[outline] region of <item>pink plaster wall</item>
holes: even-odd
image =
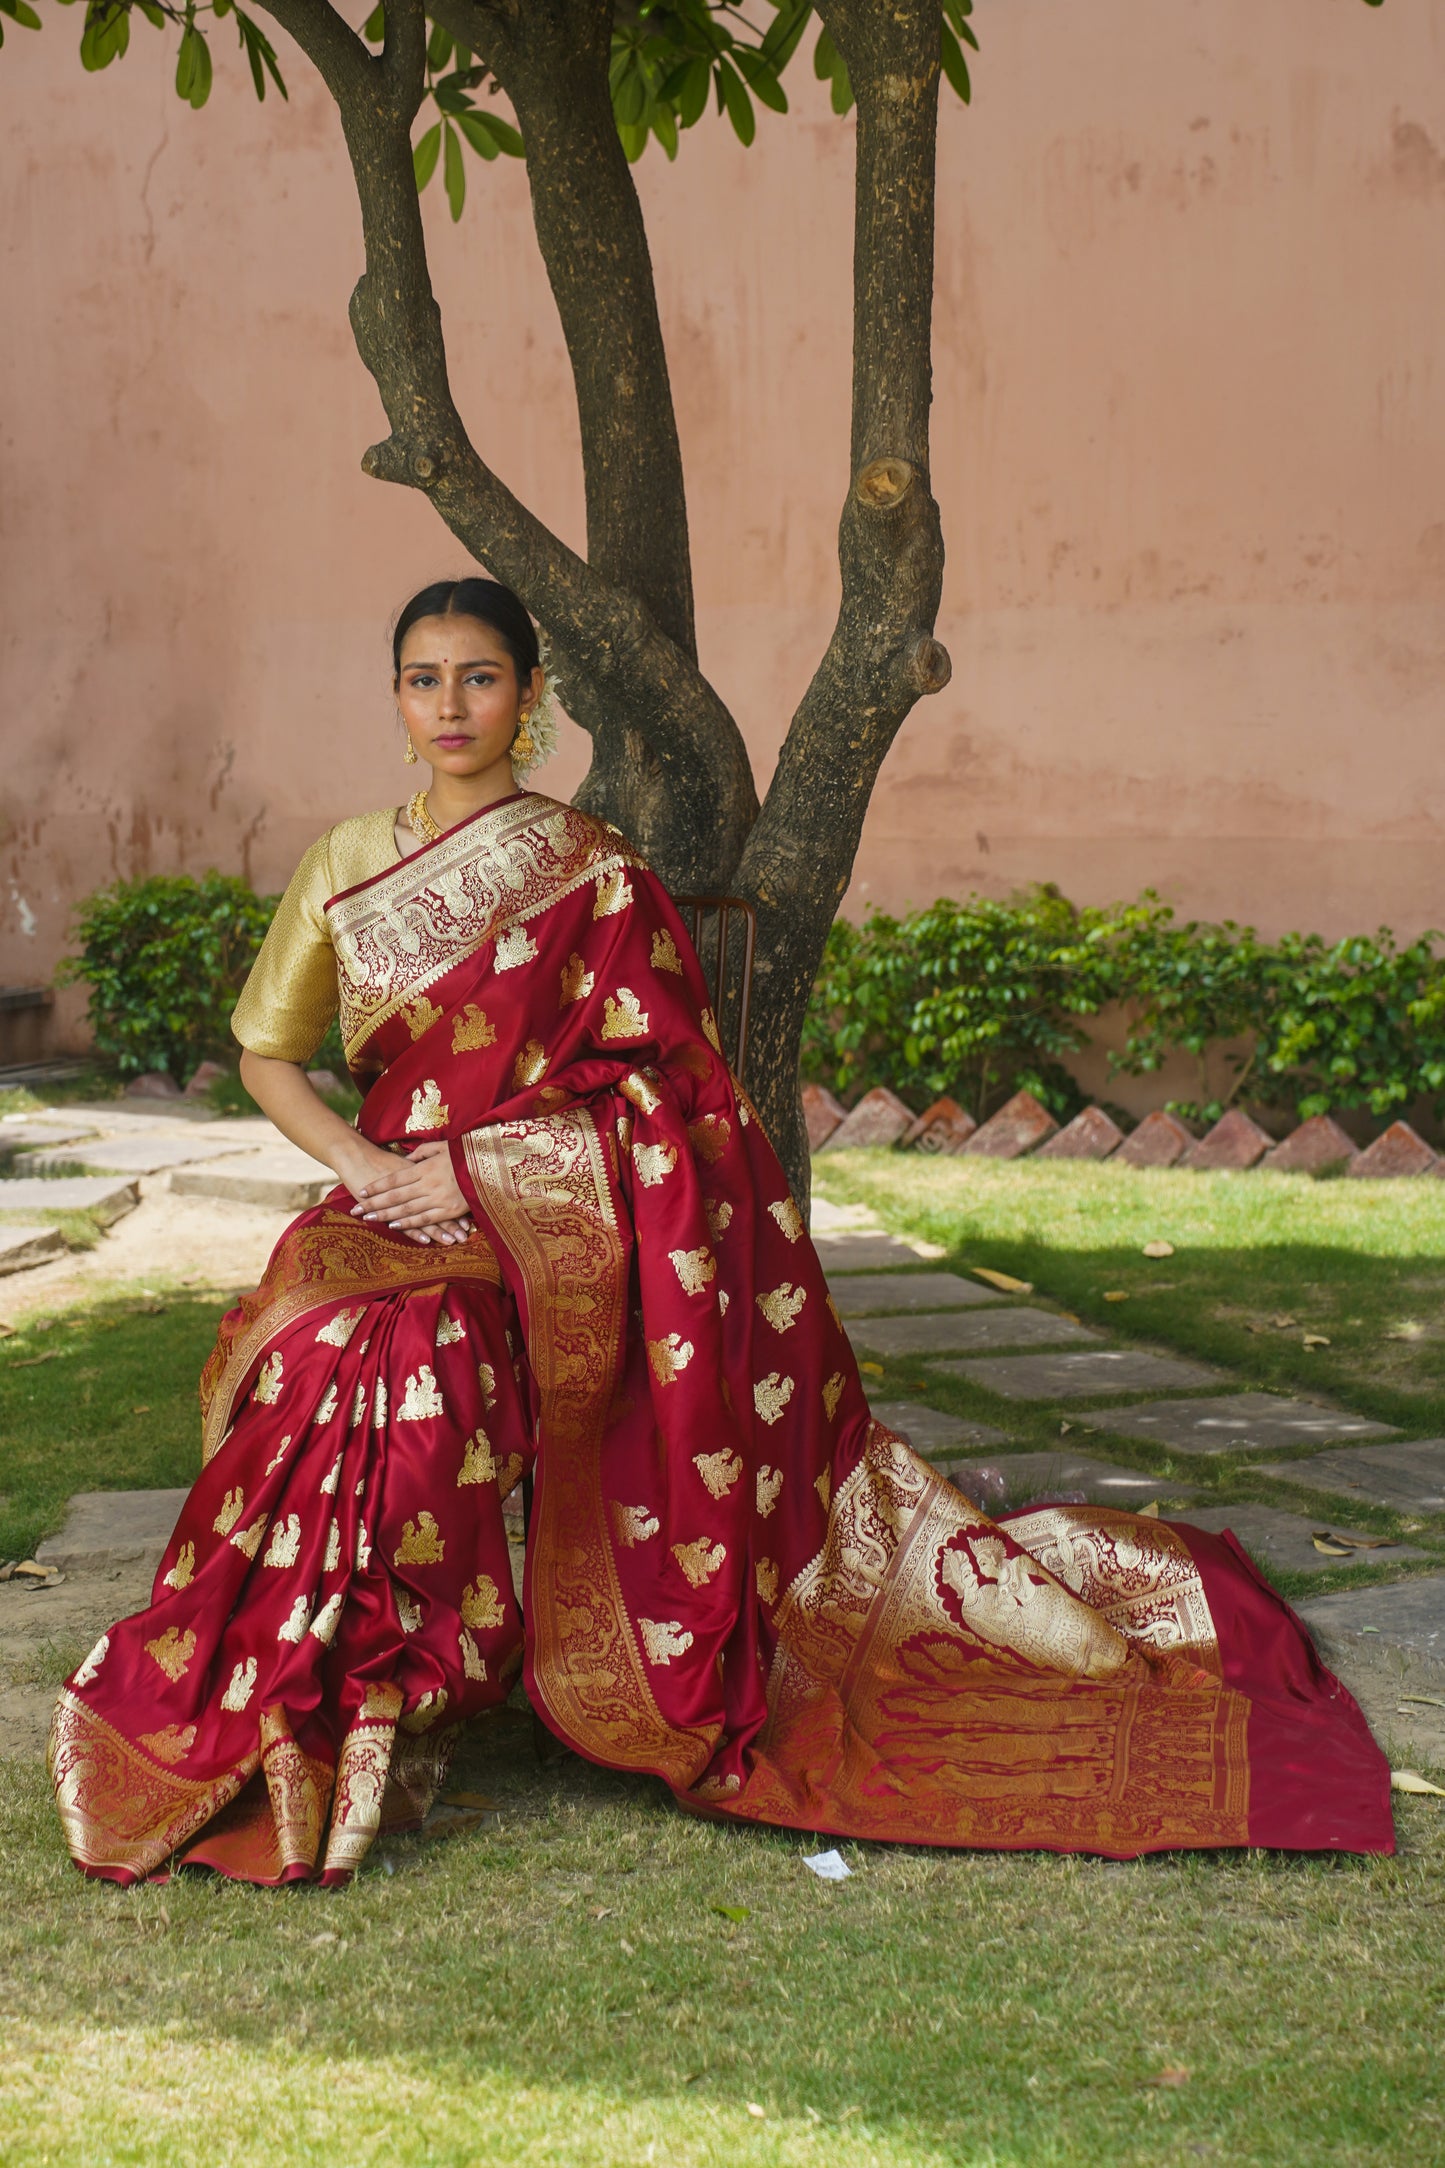
[[[950,553],[942,633],[956,661],[951,688],[915,711],[882,772],[848,908],[1049,878],[1092,900],[1156,885],[1187,910],[1323,928],[1440,922],[1445,601],[1445,0],[1368,10],[1356,0],[981,1],[976,104],[943,108],[934,467]],[[241,60],[219,39],[216,95],[200,116],[176,101],[159,40],[139,23],[129,59],[101,78],[81,73],[68,17],[10,32],[0,59],[3,396],[0,400],[0,984],[47,980],[75,897],[112,875],[217,864],[277,886],[324,824],[402,793],[384,650],[389,612],[462,555],[419,497],[365,480],[357,463],[382,418],[345,323],[359,230],[333,115],[291,52],[292,104],[255,105]],[[764,118],[752,153],[706,124],[670,169],[654,149],[640,167],[689,463],[703,662],[738,711],[762,782],[831,622],[846,454],[850,138],[800,67],[791,122]],[[523,172],[507,161],[472,171],[473,199],[460,227],[428,196],[434,262],[461,400],[484,453],[572,543],[583,541],[574,416],[560,335],[530,234]],[[576,732],[542,783],[565,797],[584,771]]]

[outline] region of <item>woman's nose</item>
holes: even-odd
[[[466,711],[460,679],[449,672],[442,677],[439,707],[440,716],[451,718],[461,717]]]

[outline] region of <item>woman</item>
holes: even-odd
[[[261,1882],[348,1879],[381,1828],[417,1824],[435,1795],[459,1724],[506,1696],[517,1675],[556,1734],[601,1764],[661,1774],[691,1811],[861,1837],[1131,1855],[1165,1847],[1252,1844],[1390,1850],[1389,1775],[1358,1710],[1232,1541],[1107,1509],[1061,1506],[990,1522],[869,1415],[851,1351],[799,1213],[747,1097],[721,1057],[702,975],[668,895],[615,830],[517,785],[543,740],[544,679],[531,620],[511,592],[474,578],[425,590],[401,614],[394,683],[412,758],[433,772],[410,806],[340,823],[302,860],[234,1015],[247,1087],[288,1137],[334,1168],[341,1186],[283,1236],[260,1289],[227,1317],[202,1383],[205,1464],[161,1563],[150,1609],[105,1635],[61,1693],[50,1761],[71,1854],[86,1872],[127,1883],[175,1859]],[[339,1003],[347,1059],[366,1099],[354,1131],[315,1096],[303,1073]],[[523,1606],[514,1599],[501,1501],[536,1467]]]

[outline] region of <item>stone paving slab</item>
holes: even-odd
[[[1153,1500],[1181,1504],[1191,1494],[1181,1485],[1084,1455],[1058,1451],[1013,1454],[999,1459],[972,1458],[938,1463],[941,1472],[980,1509],[991,1514],[1019,1510],[1041,1502],[1100,1503],[1133,1510]]]
[[[184,1489],[82,1492],[71,1498],[62,1532],[42,1542],[35,1555],[38,1563],[53,1565],[66,1572],[101,1571],[136,1564],[153,1571],[163,1553],[188,1492]]]
[[[63,1234],[58,1228],[41,1225],[0,1223],[0,1276],[29,1269],[64,1254],[67,1247]]]
[[[0,1213],[38,1213],[48,1211],[85,1211],[93,1213],[106,1225],[132,1211],[140,1199],[135,1180],[106,1175],[50,1178],[24,1177],[0,1182]]]
[[[1419,1548],[1402,1543],[1386,1549],[1363,1549],[1344,1557],[1331,1557],[1314,1550],[1312,1533],[1327,1526],[1317,1518],[1305,1518],[1275,1507],[1249,1503],[1193,1509],[1177,1517],[1217,1535],[1228,1529],[1262,1568],[1309,1572],[1389,1565],[1426,1556]],[[1362,1532],[1331,1522],[1328,1531],[1346,1538]]]
[[[1445,1572],[1354,1591],[1344,1590],[1318,1597],[1299,1607],[1301,1616],[1318,1639],[1350,1639],[1365,1635],[1420,1657],[1445,1662]]]
[[[1201,1365],[1140,1350],[1125,1349],[988,1358],[955,1365],[956,1374],[1008,1399],[1059,1400],[1120,1390],[1140,1392],[1182,1390],[1223,1380]]]
[[[830,1291],[841,1316],[855,1318],[873,1312],[936,1312],[1001,1304],[1004,1298],[996,1292],[949,1273],[931,1272],[865,1274],[857,1271],[830,1283]],[[909,1262],[921,1262],[910,1253]]]
[[[22,1165],[44,1171],[57,1166],[81,1165],[87,1171],[145,1176],[190,1163],[201,1163],[247,1150],[245,1141],[219,1142],[181,1137],[166,1137],[141,1134],[109,1138],[72,1149],[50,1149],[27,1154]]]
[[[997,1349],[1100,1342],[1101,1336],[1082,1326],[1043,1311],[1004,1307],[981,1314],[954,1312],[850,1320],[847,1330],[854,1345],[884,1356],[947,1354]],[[955,1375],[970,1375],[968,1365],[951,1365]]]
[[[1388,1437],[1397,1435],[1390,1427],[1315,1403],[1260,1393],[1245,1393],[1208,1399],[1184,1399],[1137,1408],[1095,1410],[1079,1418],[1087,1426],[1144,1438],[1178,1451],[1202,1453],[1274,1448],[1358,1437]]]
[[[1433,1513],[1445,1512],[1445,1438],[1338,1450],[1302,1460],[1260,1467],[1260,1472],[1284,1481],[1323,1491],[1346,1493],[1397,1510]]]
[[[871,1411],[876,1419],[902,1436],[923,1457],[932,1459],[943,1454],[961,1454],[992,1449],[1008,1450],[1012,1442],[1007,1433],[985,1424],[962,1420],[919,1402],[870,1400]]]
[[[16,1121],[0,1120],[0,1153],[63,1145],[95,1136],[94,1125],[81,1125],[59,1121],[53,1122],[38,1116]]]
[[[924,1253],[899,1238],[880,1232],[875,1234],[817,1234],[814,1238],[815,1248],[828,1276],[875,1271],[907,1266],[916,1266],[928,1260]]]
[[[334,1172],[295,1148],[275,1148],[261,1152],[232,1154],[212,1164],[179,1167],[170,1175],[169,1186],[174,1193],[298,1211],[320,1202],[338,1184]]]

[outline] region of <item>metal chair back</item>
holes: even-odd
[[[707,982],[724,1055],[738,1080],[743,1080],[748,1043],[749,1016],[756,934],[756,915],[752,906],[740,898],[715,895],[678,895],[672,899],[688,930]]]

